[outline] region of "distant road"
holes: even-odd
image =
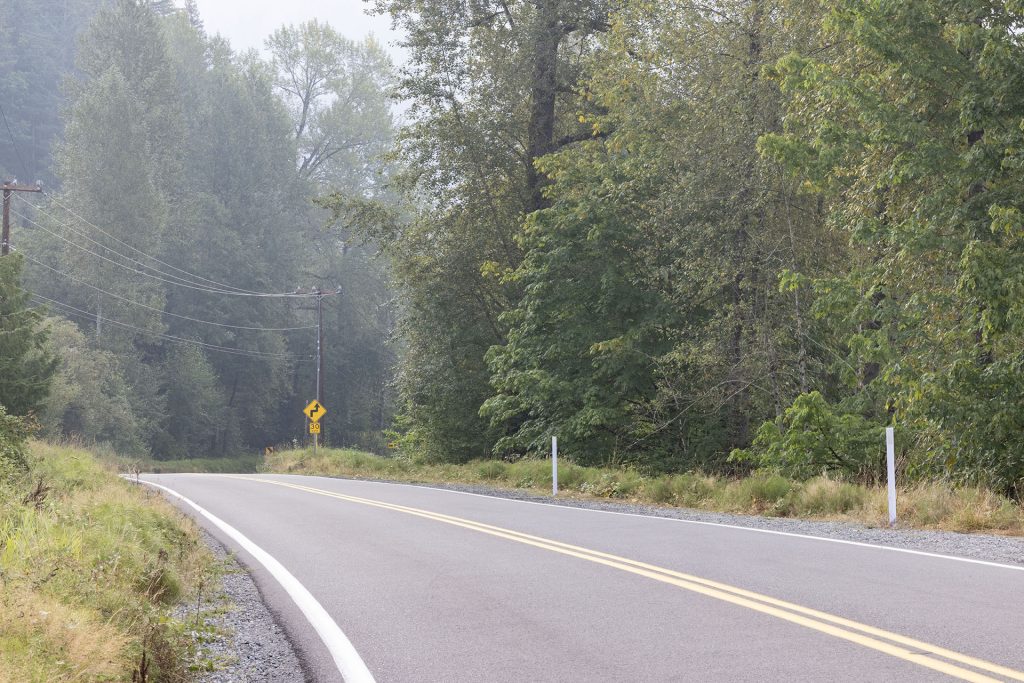
[[[143,480],[169,489],[204,509],[205,516],[184,501],[177,501],[250,566],[271,610],[279,616],[316,681],[356,680],[399,681],[839,681],[1024,680],[1024,570],[734,528],[531,503],[412,486],[286,475],[143,475]]]

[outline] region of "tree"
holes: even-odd
[[[533,166],[536,158],[587,135],[588,128],[579,123],[574,89],[595,33],[605,30],[605,2],[482,2],[380,0],[377,10],[388,13],[407,34],[408,63],[401,73],[399,95],[410,102],[409,118],[416,122],[403,130],[398,145],[399,170],[389,186],[411,207],[369,230],[389,257],[400,298],[397,326],[404,350],[399,377],[403,404],[415,438],[434,457],[462,460],[486,455],[519,417],[492,423],[480,416],[479,409],[491,393],[486,357],[489,347],[506,343],[507,324],[499,318],[518,298],[518,287],[500,276],[520,264],[523,254],[517,241],[526,215],[544,203],[540,191],[545,182]]]
[[[788,56],[778,63],[777,76],[791,98],[786,133],[764,139],[764,148],[829,203],[831,228],[851,240],[854,257],[844,275],[817,279],[817,315],[830,321],[843,350],[847,391],[839,396],[840,410],[861,412],[879,422],[895,422],[911,446],[911,471],[993,484],[1019,496],[1024,486],[1024,431],[1021,303],[1024,299],[1024,261],[1020,108],[1024,102],[1024,54],[1019,43],[1024,17],[1020,3],[921,1],[910,3],[835,2],[824,25],[823,40],[834,47],[821,55]]]
[[[8,414],[4,406],[0,404],[0,485],[8,480],[23,474],[28,470],[28,453],[27,442],[33,431],[33,427],[25,418]]]
[[[523,263],[506,279],[519,285],[524,296],[503,320],[511,324],[507,344],[490,352],[496,395],[485,407],[498,420],[521,414],[513,442],[520,448],[536,447],[544,434],[558,433],[588,462],[633,460],[657,468],[729,468],[725,458],[732,448],[750,443],[751,424],[777,413],[813,378],[819,365],[807,347],[808,320],[798,290],[779,291],[779,272],[797,263],[824,268],[827,258],[810,265],[816,253],[835,251],[822,234],[814,203],[796,197],[792,183],[758,155],[757,136],[780,128],[783,99],[776,85],[761,76],[763,65],[812,39],[815,14],[792,5],[769,12],[760,1],[740,0],[706,8],[683,2],[653,7],[647,2],[626,3],[596,52],[579,103],[591,139],[544,158],[536,165],[549,176],[548,206],[532,215],[520,243],[527,252]]]
[[[20,285],[20,277],[23,266],[23,258],[16,253],[0,258],[0,403],[12,416],[25,416],[35,413],[41,408],[48,392],[58,362],[47,348],[48,332],[41,323],[42,319],[40,312],[28,306],[30,296]]]
[[[351,191],[356,190],[379,166],[379,159],[391,141],[391,115],[388,97],[391,75],[390,61],[383,49],[371,37],[360,43],[344,38],[329,26],[314,20],[299,25],[281,27],[266,41],[276,72],[274,83],[288,105],[294,124],[294,135],[299,148],[299,171],[302,176]]]
[[[48,323],[50,334],[48,342],[52,353],[60,362],[41,421],[48,436],[77,438],[89,443],[106,444],[121,454],[139,456],[148,454],[147,437],[141,426],[149,421],[140,419],[140,415],[151,411],[153,406],[142,406],[135,398],[124,376],[121,359],[115,354],[92,346],[87,338],[74,323],[58,318],[49,318]]]
[[[58,0],[42,6],[31,0],[5,0],[2,6],[3,20],[0,24],[0,69],[4,75],[0,82],[0,100],[7,122],[0,121],[0,172],[3,177],[17,177],[26,182],[41,180],[48,185],[55,183],[52,153],[62,133],[61,109],[66,103],[61,80],[73,70],[77,38],[101,5],[103,0]]]

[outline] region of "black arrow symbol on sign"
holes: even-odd
[[[321,406],[318,404],[312,408],[310,409],[309,414],[310,418],[313,418],[321,410]]]

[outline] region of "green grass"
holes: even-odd
[[[653,476],[644,476],[633,470],[586,467],[560,461],[558,473],[560,496],[620,500],[730,513],[845,520],[883,527],[887,519],[886,490],[882,487],[870,487],[825,477],[800,482],[774,474],[762,473],[738,480],[693,473]],[[474,461],[463,465],[428,463],[404,456],[384,457],[349,449],[320,449],[316,456],[309,449],[281,451],[267,458],[262,470],[270,472],[381,479],[412,482],[481,484],[504,488],[525,489],[542,495],[551,493],[551,461],[527,459],[511,463],[493,460]],[[978,531],[1024,535],[1024,507],[992,492],[974,488],[954,488],[942,483],[921,483],[899,491],[900,526],[965,531]]]
[[[182,514],[149,491],[126,482],[84,450],[32,442],[30,473],[0,481],[0,681],[130,681],[145,651],[149,663],[149,680],[188,681],[192,643],[184,625],[172,618],[172,608],[182,600],[193,600],[198,586],[213,582],[217,571],[197,529]]]

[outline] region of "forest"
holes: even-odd
[[[3,0],[0,27],[0,172],[5,180],[42,181],[43,193],[11,192],[12,254],[0,258],[0,405],[46,437],[74,439],[156,459],[226,457],[307,440],[301,407],[315,395],[316,291],[323,297],[325,442],[441,462],[542,457],[555,434],[563,454],[577,464],[736,476],[766,469],[801,479],[826,473],[870,484],[884,478],[884,427],[896,427],[900,477],[989,487],[1021,500],[1024,487],[1024,2],[980,0],[660,0],[371,0],[366,9],[389,17],[402,38],[403,64],[371,37],[353,41],[317,20],[282,27],[266,39],[266,50],[241,52],[204,28],[192,0],[63,0],[44,13],[31,0]]]

